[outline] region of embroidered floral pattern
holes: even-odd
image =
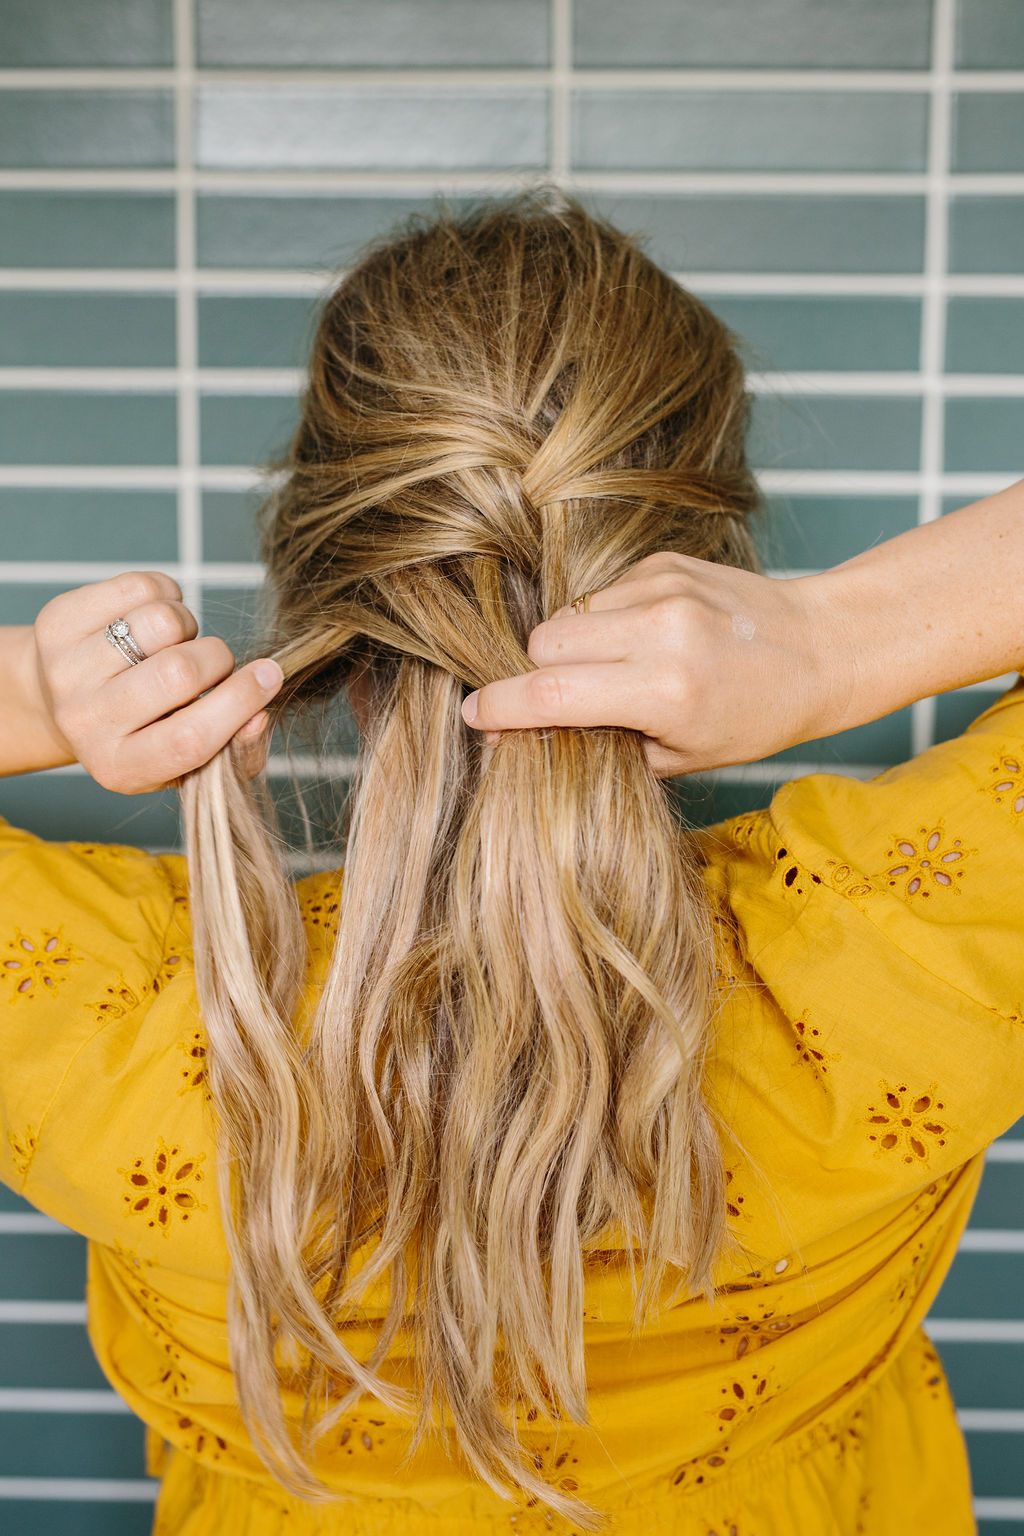
[[[128,1213],[147,1216],[147,1226],[167,1234],[176,1216],[185,1223],[195,1211],[206,1211],[206,1205],[200,1202],[192,1187],[204,1178],[199,1166],[206,1154],[193,1158],[185,1157],[178,1146],[167,1147],[161,1138],[155,1155],[148,1168],[143,1158],[137,1158],[129,1169],[118,1169],[133,1188],[123,1197]]]
[[[804,1064],[809,1068],[814,1080],[823,1086],[831,1064],[841,1059],[840,1054],[825,1051],[822,1044],[820,1029],[812,1023],[805,1010],[804,1016],[791,1022],[795,1035],[796,1065]]]
[[[829,879],[833,887],[849,897],[866,897],[874,893],[874,887],[864,879],[863,874],[845,863],[832,859],[826,859],[826,866]]]
[[[999,759],[990,771],[993,782],[980,788],[979,793],[991,793],[997,805],[1005,804],[1013,819],[1020,818],[1020,824],[1024,824],[1024,762],[1013,754],[1000,754]]]
[[[26,1177],[37,1148],[38,1132],[35,1127],[27,1126],[19,1132],[9,1131],[7,1137],[13,1163],[22,1177]]]
[[[178,1047],[185,1055],[187,1064],[181,1069],[181,1075],[184,1080],[183,1086],[179,1090],[179,1095],[194,1089],[201,1089],[208,1101],[211,1097],[207,1073],[207,1045],[202,1031],[195,1030],[189,1041],[177,1041]]]
[[[176,1422],[180,1437],[176,1437],[177,1443],[194,1456],[202,1455],[207,1459],[218,1462],[229,1449],[225,1439],[206,1428],[196,1425],[188,1415],[181,1415]]]
[[[923,1093],[913,1095],[905,1083],[893,1087],[883,1082],[880,1086],[883,1092],[879,1103],[868,1107],[869,1124],[875,1128],[868,1136],[875,1143],[877,1152],[901,1151],[904,1162],[910,1164],[917,1160],[926,1161],[932,1148],[945,1146],[950,1128],[944,1117],[944,1103],[938,1099],[935,1084]]]
[[[893,837],[893,846],[886,850],[886,859],[895,861],[877,878],[884,878],[890,887],[902,886],[905,896],[927,898],[934,889],[951,889],[958,893],[957,881],[963,878],[963,861],[978,851],[964,848],[960,837],[949,841],[941,821],[931,828],[921,826],[914,838]]]
[[[735,1429],[737,1422],[749,1416],[773,1398],[776,1393],[769,1391],[769,1375],[752,1370],[743,1376],[738,1376],[720,1390],[723,1402],[715,1412],[719,1430],[723,1432]]]
[[[66,979],[68,968],[80,958],[63,938],[63,930],[44,930],[34,936],[19,931],[6,947],[8,956],[0,966],[0,974],[12,989],[10,1002],[20,996],[35,998],[55,989]]]
[[[731,1169],[725,1169],[726,1195],[726,1208],[728,1216],[736,1220],[742,1217],[749,1217],[750,1213],[744,1210],[745,1196],[739,1192],[735,1185],[735,1171]]]
[[[106,987],[103,1001],[86,1005],[100,1019],[119,1019],[126,1016],[139,1006],[145,993],[144,988],[141,997],[122,977],[116,985]]]
[[[820,876],[803,868],[786,847],[779,847],[776,852],[776,866],[781,875],[783,887],[787,890],[793,890],[797,895],[802,895],[809,884],[822,884]]]
[[[719,1342],[727,1347],[736,1359],[740,1359],[751,1349],[762,1348],[770,1344],[782,1334],[791,1330],[794,1325],[788,1320],[775,1315],[774,1309],[767,1309],[758,1320],[747,1314],[736,1314],[733,1321],[719,1328]]]

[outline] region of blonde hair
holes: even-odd
[[[468,690],[533,668],[525,650],[531,629],[579,593],[609,585],[641,557],[662,549],[758,569],[747,521],[758,500],[742,447],[747,413],[742,370],[725,327],[622,234],[552,193],[412,224],[365,255],[322,302],[302,417],[269,503],[263,545],[273,609],[268,645],[286,672],[274,719],[336,694],[359,672],[368,682],[368,717],[356,772],[336,942],[306,1042],[293,1024],[307,950],[299,908],[263,805],[226,750],[184,785],[199,989],[222,1156],[222,1199],[232,1263],[231,1352],[241,1410],[259,1453],[280,1483],[309,1500],[331,1493],[314,1468],[315,1441],[364,1392],[401,1411],[420,1405],[412,1445],[432,1424],[494,1490],[523,1493],[593,1529],[597,1513],[540,1477],[519,1439],[517,1411],[585,1421],[584,1246],[613,1223],[637,1249],[636,1326],[664,1299],[665,1282],[708,1294],[725,1233],[724,1173],[714,1118],[702,1095],[703,1060],[715,1003],[711,926],[695,853],[633,731],[617,728],[511,730],[491,748],[464,725],[459,708]],[[357,1359],[340,1329],[371,1285],[384,1283],[389,1300],[370,1356]],[[400,1327],[414,1338],[415,1392],[403,1391],[387,1357]],[[306,1403],[297,1445],[281,1397],[286,1387]]]

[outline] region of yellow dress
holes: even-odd
[[[722,1263],[716,1306],[693,1297],[664,1312],[639,1341],[630,1338],[628,1265],[612,1241],[588,1254],[586,1321],[592,1423],[523,1426],[546,1480],[579,1492],[610,1515],[609,1530],[712,1536],[958,1536],[974,1530],[965,1450],[939,1361],[920,1327],[956,1250],[979,1181],[985,1147],[1024,1113],[1024,678],[956,738],[868,782],[822,773],[783,786],[768,811],[742,815],[699,835],[721,938],[722,1009],[714,1028],[708,1091],[732,1133],[725,1145],[730,1225],[740,1251]],[[504,1502],[429,1443],[406,1464],[404,1425],[371,1401],[330,1434],[322,1467],[347,1502],[316,1508],[282,1492],[255,1455],[233,1401],[225,1316],[227,1258],[216,1192],[215,1150],[193,973],[184,862],[124,848],[51,844],[0,826],[0,1178],[89,1241],[88,1315],[91,1340],[108,1380],[149,1427],[150,1470],[164,1474],[154,1529],[161,1536],[244,1536],[570,1531],[540,1504]],[[299,887],[318,972],[330,939],[340,877],[324,874]]]

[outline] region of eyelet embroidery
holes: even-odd
[[[121,977],[116,985],[106,987],[103,1001],[86,1005],[98,1019],[119,1019],[125,1017],[139,1007],[147,989],[143,988],[140,995]]]
[[[821,876],[804,868],[785,847],[779,847],[776,851],[776,868],[780,870],[784,889],[794,891],[798,895],[802,895],[809,884],[822,884]]]
[[[735,1220],[743,1219],[752,1220],[751,1212],[740,1209],[745,1203],[745,1196],[732,1187],[735,1181],[735,1170],[726,1167],[725,1172],[726,1196],[726,1209],[728,1216]]]
[[[928,898],[931,893],[929,884],[959,893],[960,888],[955,882],[963,878],[962,861],[974,855],[978,850],[964,848],[959,837],[942,851],[947,835],[941,820],[931,828],[920,826],[915,840],[897,835],[893,835],[893,846],[886,850],[886,858],[899,861],[875,877],[885,879],[890,888],[902,884],[905,896]]]
[[[152,1164],[152,1171],[148,1171],[143,1158],[135,1159],[130,1169],[117,1169],[133,1187],[133,1192],[124,1194],[123,1200],[127,1207],[126,1214],[149,1214],[147,1227],[168,1233],[175,1214],[185,1223],[195,1211],[205,1212],[207,1207],[187,1185],[201,1182],[204,1176],[198,1165],[205,1159],[205,1152],[194,1158],[183,1157],[179,1146],[167,1147],[161,1137]]]
[[[796,1065],[806,1064],[810,1068],[812,1077],[820,1086],[825,1087],[824,1080],[828,1073],[830,1064],[843,1059],[839,1053],[825,1051],[821,1044],[821,1033],[818,1027],[812,1024],[807,1010],[802,1010],[802,1017],[791,1022],[795,1033]]]
[[[881,1082],[882,1098],[878,1106],[868,1106],[869,1123],[879,1129],[869,1134],[869,1140],[876,1143],[876,1154],[901,1148],[904,1163],[911,1164],[916,1160],[927,1162],[932,1146],[945,1147],[949,1131],[956,1129],[938,1117],[945,1108],[944,1103],[938,1100],[936,1087],[933,1083],[925,1093],[911,1094],[906,1084],[894,1086]]]
[[[992,782],[979,788],[979,793],[993,795],[997,805],[1007,804],[1012,820],[1019,818],[1018,825],[1024,825],[1024,765],[1018,757],[1007,753],[1000,753],[998,760],[990,770]]]
[[[63,938],[63,929],[45,930],[33,937],[18,929],[14,939],[7,942],[8,957],[0,966],[4,979],[12,984],[13,990],[9,1000],[13,1003],[19,996],[34,999],[56,989],[67,977],[69,967],[81,958]]]
[[[27,1126],[20,1132],[9,1131],[7,1137],[13,1163],[23,1178],[27,1176],[38,1145],[38,1128],[31,1126]]]
[[[743,1380],[735,1379],[720,1389],[720,1393],[727,1401],[716,1410],[711,1410],[715,1416],[718,1430],[724,1433],[735,1429],[738,1422],[756,1412],[777,1394],[769,1391],[770,1373],[763,1374],[753,1370]]]
[[[826,859],[826,866],[832,886],[847,897],[865,897],[874,894],[875,887],[866,881],[862,873],[851,868],[848,864],[832,859]]]
[[[178,1040],[177,1045],[187,1058],[187,1065],[181,1069],[181,1075],[184,1080],[183,1086],[179,1088],[179,1096],[199,1088],[208,1102],[212,1099],[207,1073],[207,1044],[203,1032],[197,1029],[193,1033],[189,1042]]]
[[[775,1317],[774,1309],[766,1309],[758,1320],[747,1314],[735,1314],[734,1321],[719,1328],[719,1343],[729,1348],[736,1359],[741,1359],[751,1348],[759,1349],[769,1345],[784,1333],[790,1331],[794,1325],[789,1320]]]

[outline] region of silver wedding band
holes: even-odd
[[[136,665],[147,658],[132,634],[130,627],[126,619],[118,618],[106,626],[105,633],[107,639],[125,658],[130,664]]]

